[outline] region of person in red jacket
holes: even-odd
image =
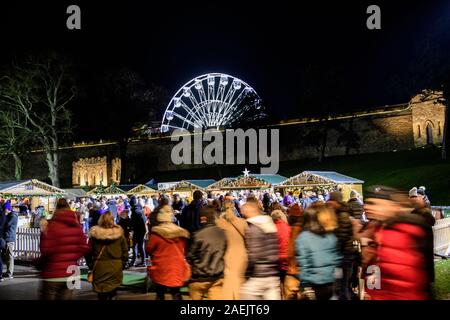
[[[288,223],[286,215],[280,210],[275,210],[270,214],[273,220],[277,229],[277,233],[279,246],[280,279],[281,284],[283,284],[288,268],[288,250],[289,242],[290,238],[291,228]]]
[[[74,291],[68,287],[68,278],[73,275],[73,271],[68,267],[73,266],[77,266],[77,260],[89,252],[90,248],[87,242],[87,239],[83,232],[75,211],[71,211],[66,199],[62,198],[57,201],[56,209],[52,218],[49,222],[46,231],[42,233],[41,237],[40,248],[41,256],[40,261],[42,269],[41,276],[43,280],[42,285],[42,299],[46,300],[67,299],[71,299]]]
[[[430,299],[430,281],[427,270],[426,261],[426,229],[428,225],[425,219],[421,216],[412,214],[406,193],[387,187],[377,187],[371,194],[366,202],[365,209],[368,218],[377,220],[382,224],[374,236],[377,246],[374,265],[380,269],[372,276],[373,282],[369,281],[367,292],[372,300],[423,300]]]
[[[186,241],[189,236],[189,232],[175,224],[172,206],[166,205],[159,209],[157,216],[158,225],[152,228],[147,247],[147,252],[151,258],[151,264],[148,268],[149,276],[155,284],[157,296],[156,300],[164,300],[166,290],[168,289],[174,300],[182,300],[180,290],[187,278],[188,268],[185,259],[185,251]]]

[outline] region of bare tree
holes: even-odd
[[[39,147],[44,150],[49,171],[49,177],[53,185],[59,186],[59,160],[58,151],[61,139],[71,132],[70,119],[71,115],[67,106],[75,97],[76,89],[67,64],[54,54],[44,57],[30,57],[21,63],[13,63],[9,73],[1,79],[0,102],[12,108],[16,108],[25,119],[21,124],[21,129],[30,130]]]
[[[23,157],[29,150],[32,145],[32,135],[31,130],[26,126],[27,120],[18,109],[11,108],[6,105],[2,105],[0,108],[0,157],[7,159],[12,156],[14,163],[14,177],[17,181],[22,179],[22,161]]]

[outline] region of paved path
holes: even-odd
[[[39,298],[40,279],[39,274],[33,267],[16,265],[13,279],[6,279],[2,282],[0,282],[0,300],[38,300]],[[145,283],[136,281],[133,285],[125,285],[120,287],[118,291],[118,300],[151,300],[155,299],[155,292],[144,293],[145,287]],[[97,300],[97,294],[93,292],[91,284],[86,281],[81,281],[81,289],[75,290],[74,299],[81,300]],[[126,279],[142,279],[145,274],[145,268],[136,268],[124,271]],[[171,299],[170,295],[167,295],[166,299]],[[186,295],[182,298],[189,299]]]

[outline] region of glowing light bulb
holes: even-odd
[[[220,80],[220,84],[223,86],[226,86],[228,83],[228,77],[224,76],[222,76]]]

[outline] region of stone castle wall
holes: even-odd
[[[427,144],[427,125],[428,133],[433,135],[432,142],[436,144],[442,143],[445,106],[439,102],[438,95],[419,95],[413,98],[410,103],[396,108],[383,110],[366,114],[356,114],[351,117],[344,117],[328,121],[327,141],[325,151],[325,156],[335,156],[349,154],[383,152],[398,150],[405,150],[423,146]],[[128,179],[120,183],[135,183],[148,181],[156,172],[204,167],[205,165],[174,165],[170,158],[172,147],[177,143],[165,138],[132,142],[128,147],[126,169]],[[285,125],[272,127],[280,129],[280,161],[293,160],[308,158],[318,158],[320,151],[320,136],[323,131],[324,123],[299,121]],[[73,176],[73,163],[82,158],[89,158],[106,157],[109,166],[106,170],[109,182],[118,173],[120,177],[121,164],[119,160],[119,149],[117,144],[100,144],[96,145],[81,145],[71,148],[62,149],[60,157],[60,180],[63,187],[69,187],[75,184],[77,178]],[[46,164],[44,154],[35,151],[24,161],[23,178],[36,178],[41,180],[48,181]],[[345,139],[345,132],[352,132],[351,139]],[[419,136],[419,125],[421,132]]]

